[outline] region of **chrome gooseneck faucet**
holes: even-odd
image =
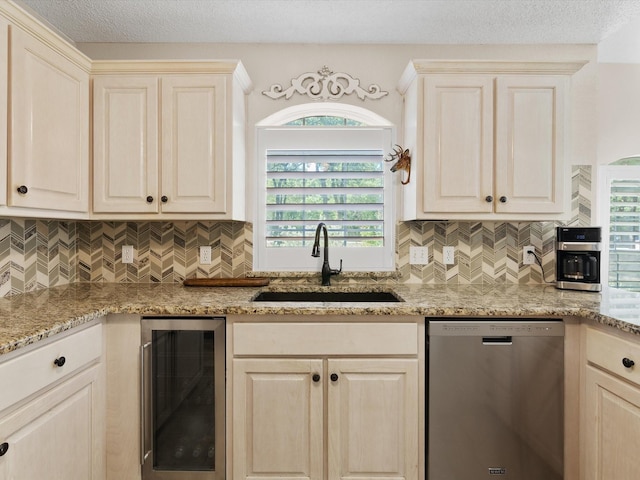
[[[330,276],[339,274],[342,270],[342,258],[340,261],[340,266],[339,270],[331,269],[329,263],[329,257],[328,252],[329,248],[328,241],[328,234],[326,225],[322,222],[317,225],[315,235],[315,239],[312,251],[312,257],[320,257],[320,249],[319,245],[320,239],[320,232],[322,229],[324,236],[324,255],[322,268],[321,272],[322,276],[322,286],[330,286]]]

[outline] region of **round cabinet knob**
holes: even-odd
[[[333,372],[330,376],[331,381],[335,382],[337,381],[339,377],[338,374],[334,373]]]
[[[59,357],[54,360],[54,364],[59,367],[61,367],[65,364],[66,360],[67,359],[63,356]]]
[[[507,201],[507,197],[505,196],[501,196],[499,199],[500,202],[502,203],[506,203]]]
[[[636,363],[632,360],[626,357],[622,359],[622,363],[625,368],[630,368],[634,366],[635,364]]]
[[[320,375],[316,373],[317,374],[313,374],[312,378],[313,382],[315,382],[316,383],[320,381],[321,377]]]
[[[23,185],[22,185],[18,187],[17,190],[18,193],[24,195],[28,193],[28,189],[27,186]]]
[[[485,197],[485,201],[488,203],[494,202],[493,201],[493,197],[490,195],[489,195]]]
[[[3,442],[5,443],[0,444],[0,456],[2,456],[6,454],[9,448],[9,444],[7,442]]]
[[[146,197],[147,204],[148,203],[152,203],[154,200],[153,196],[150,196],[150,195]]]
[[[162,203],[167,203],[168,201],[168,197],[164,195],[161,198]]]

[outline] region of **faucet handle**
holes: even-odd
[[[336,275],[341,273],[342,271],[343,261],[344,260],[340,259],[340,268],[338,270],[332,269],[331,270],[331,275]]]

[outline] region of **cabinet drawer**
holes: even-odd
[[[624,340],[600,331],[588,328],[586,338],[586,351],[587,361],[593,364],[611,372],[636,384],[640,385],[640,343],[638,344]],[[628,368],[623,365],[623,360],[625,358],[635,362],[634,366]]]
[[[4,390],[0,400],[0,411],[38,391],[61,378],[84,367],[99,358],[102,354],[102,325],[96,325],[27,353],[0,364],[0,384]],[[60,366],[54,364],[55,359],[65,358],[64,364]]]
[[[418,325],[413,323],[247,323],[234,324],[233,337],[234,355],[393,355],[418,355]]]

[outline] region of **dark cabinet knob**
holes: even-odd
[[[154,200],[153,196],[150,196],[150,195],[146,197],[147,204],[148,203],[152,203]]]
[[[27,194],[28,193],[28,189],[27,186],[23,185],[22,185],[17,188],[17,192],[23,195]]]
[[[167,203],[168,201],[168,197],[164,195],[161,198],[162,203]]]
[[[485,197],[485,201],[488,203],[494,202],[493,201],[493,197],[490,195],[489,195]]]
[[[632,360],[626,357],[622,359],[622,363],[625,368],[630,368],[634,366],[635,364],[636,363]]]
[[[312,378],[313,382],[315,382],[316,383],[320,381],[321,377],[320,375],[316,373],[317,374],[313,374]]]
[[[59,367],[61,367],[65,364],[66,360],[67,359],[63,356],[59,357],[54,360],[54,364]]]
[[[331,381],[335,382],[337,381],[339,377],[338,374],[334,373],[333,372],[330,376]]]
[[[506,203],[507,201],[507,197],[505,196],[501,196],[499,199],[500,202],[502,203]]]
[[[0,456],[2,456],[6,454],[9,448],[9,444],[7,442],[3,442],[5,443],[0,444]]]

